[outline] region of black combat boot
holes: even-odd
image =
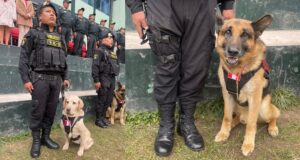
[[[160,120],[159,129],[155,140],[155,144],[154,148],[157,155],[160,156],[166,156],[170,155],[171,152],[173,147],[174,141],[174,134],[175,120],[174,116],[175,112],[175,103],[171,103],[173,104],[169,104],[159,105],[158,109],[159,109]]]
[[[41,139],[40,141],[40,131],[38,130],[36,131],[32,131],[32,140],[33,138],[32,143],[31,151],[30,154],[31,152],[31,157],[34,158],[38,158],[40,155]]]
[[[58,144],[51,139],[50,136],[51,129],[49,128],[46,128],[42,129],[42,131],[41,144],[46,146],[50,149],[59,149],[59,144]]]
[[[179,103],[180,107],[180,115],[177,127],[177,133],[184,138],[185,143],[191,150],[195,151],[199,151],[203,149],[204,149],[204,141],[201,135],[198,131],[194,123],[194,115],[196,107],[196,103],[183,103],[181,102]]]
[[[103,115],[100,109],[96,109],[96,118],[95,125],[102,128],[107,128],[108,127],[104,121],[103,120],[102,114]]]

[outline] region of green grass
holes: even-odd
[[[272,92],[273,102],[282,110],[281,116],[278,120],[279,136],[275,138],[270,137],[267,132],[267,127],[264,123],[258,125],[255,148],[254,153],[248,158],[243,157],[240,150],[243,140],[245,129],[245,125],[239,125],[231,131],[231,134],[227,142],[221,143],[214,143],[214,137],[220,129],[223,111],[223,101],[222,97],[206,101],[198,105],[195,115],[195,123],[205,140],[205,151],[197,152],[192,151],[186,147],[182,138],[175,133],[175,143],[172,154],[166,158],[161,158],[155,155],[153,147],[155,137],[157,132],[159,119],[158,112],[149,112],[137,113],[133,115],[127,115],[126,122],[126,127],[121,127],[117,120],[115,125],[107,129],[103,129],[99,128],[94,125],[94,117],[85,119],[85,123],[91,132],[95,143],[90,150],[86,151],[83,157],[76,156],[78,149],[78,145],[71,145],[68,151],[57,150],[55,151],[42,147],[42,153],[40,159],[51,160],[72,160],[76,159],[93,160],[150,160],[160,159],[181,160],[233,160],[244,159],[263,160],[267,159],[278,160],[293,160],[300,159],[300,111],[299,98],[294,95],[292,91],[280,88]],[[29,133],[22,133],[18,135],[10,137],[0,137],[0,150],[1,160],[25,160],[30,159],[29,152],[31,144],[31,137]],[[55,124],[51,137],[55,140],[62,146],[64,142],[64,137],[58,125]],[[178,120],[178,113],[176,117]]]

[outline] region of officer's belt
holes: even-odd
[[[47,80],[54,81],[59,79],[60,77],[61,79],[61,75],[59,74],[53,74],[51,75],[47,74],[43,74],[35,72],[32,72],[32,75],[31,75],[33,79]]]

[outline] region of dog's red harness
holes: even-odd
[[[233,96],[237,103],[241,106],[248,106],[248,101],[241,103],[238,101],[237,96],[238,95],[240,94],[240,91],[243,87],[255,74],[259,69],[263,68],[265,72],[264,76],[268,81],[269,79],[269,73],[270,69],[268,64],[267,64],[266,60],[263,60],[261,65],[256,69],[252,71],[242,75],[235,75],[229,72],[227,72],[223,67],[223,71],[226,87],[226,88],[229,94],[233,95]],[[268,83],[268,84],[263,90],[263,97],[265,97],[269,92],[269,85],[271,83]]]
[[[70,132],[71,134],[73,130],[73,128],[78,121],[84,118],[82,117],[84,116],[72,117],[68,117],[64,115],[63,115],[61,119],[62,119],[64,127],[64,129],[68,136]],[[80,135],[78,135],[78,136],[74,138],[72,136],[70,140],[73,141],[79,140],[80,139]]]

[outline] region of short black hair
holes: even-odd
[[[51,7],[54,11],[56,16],[57,16],[57,12],[55,6],[52,4],[50,3],[46,5],[42,5],[39,10],[38,15],[42,15],[41,14],[44,8]]]

